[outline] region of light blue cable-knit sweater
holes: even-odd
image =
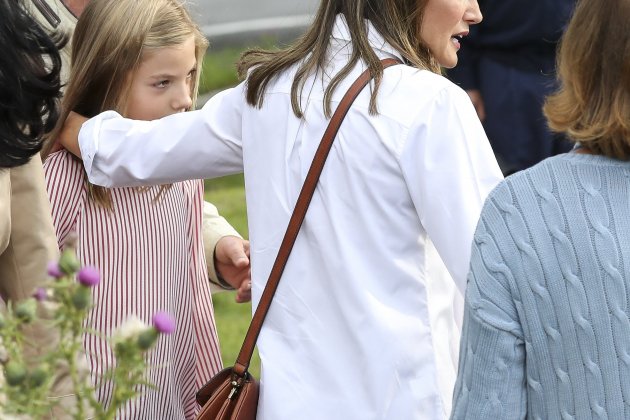
[[[630,162],[621,162],[600,156],[571,153],[547,159],[534,167],[507,178],[490,195],[485,204],[474,239],[467,293],[464,326],[452,419],[630,419]]]

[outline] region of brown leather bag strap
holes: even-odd
[[[259,303],[253,317],[234,367],[234,372],[240,376],[245,375],[249,366],[256,342],[286,264],[302,224],[328,155],[340,126],[351,105],[362,90],[372,78],[369,69],[362,73],[349,89],[335,111],[323,136],[302,188],[275,261]],[[402,63],[396,59],[390,58],[381,60],[384,69],[393,65]]]

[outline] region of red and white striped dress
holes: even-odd
[[[74,230],[78,236],[78,256],[82,264],[95,266],[100,270],[103,280],[93,289],[94,307],[88,316],[88,326],[106,338],[129,317],[133,314],[149,325],[154,312],[167,311],[177,319],[177,329],[173,334],[159,338],[155,348],[148,355],[149,370],[147,379],[158,389],[144,388],[142,395],[120,410],[117,417],[127,419],[193,419],[199,410],[195,400],[195,392],[222,366],[213,314],[213,308],[205,261],[201,232],[202,222],[203,182],[199,180],[175,183],[156,198],[161,187],[111,189],[113,211],[104,208],[88,197],[86,178],[82,163],[64,150],[51,155],[44,164],[48,192],[59,244],[63,244],[68,234]],[[93,334],[87,334],[83,340],[93,380],[114,363],[113,353],[106,341]],[[111,401],[112,386],[106,385],[97,390],[97,398],[106,405]]]

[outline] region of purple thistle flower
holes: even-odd
[[[57,261],[50,261],[47,266],[47,272],[49,276],[58,279],[62,277],[64,275],[61,270]]]
[[[78,281],[83,285],[87,287],[91,287],[97,285],[100,281],[100,273],[95,267],[85,266],[79,270],[78,275]]]
[[[176,327],[176,321],[171,315],[166,312],[157,312],[153,317],[153,324],[157,331],[164,334],[170,334],[175,331]]]
[[[47,300],[48,295],[46,289],[42,287],[40,287],[34,292],[33,296],[37,301],[42,302],[46,300]]]

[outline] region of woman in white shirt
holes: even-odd
[[[352,82],[368,66],[376,76],[373,84],[359,95],[341,126],[258,341],[263,371],[258,417],[263,420],[302,419],[442,419],[449,414],[455,373],[458,332],[453,311],[453,296],[465,289],[472,235],[485,197],[502,177],[480,123],[466,93],[440,75],[440,66],[455,66],[460,38],[482,19],[476,0],[322,0],[312,26],[300,40],[282,51],[249,51],[239,64],[246,81],[213,97],[200,111],[179,114],[151,122],[131,121],[110,111],[88,121],[80,131],[80,147],[90,182],[110,187],[158,184],[193,178],[215,177],[244,171],[250,233],[254,305],[258,302],[298,195],[330,115]],[[452,276],[431,276],[435,249]],[[68,123],[65,139],[75,138],[82,119],[78,117]],[[406,63],[383,71],[379,59],[394,57]]]

